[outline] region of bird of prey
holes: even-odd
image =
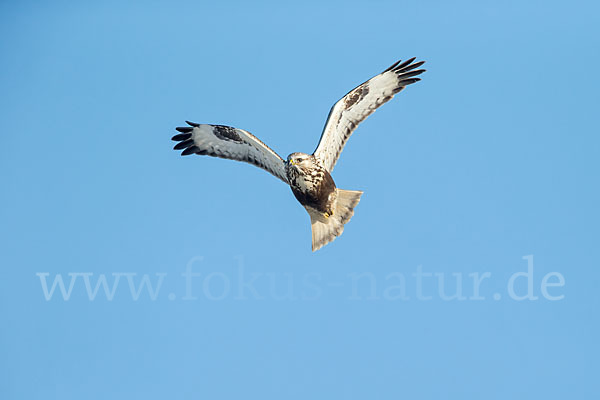
[[[338,101],[331,109],[318,145],[312,155],[298,152],[291,153],[285,160],[256,137],[244,130],[222,125],[199,124],[186,121],[189,126],[175,128],[179,133],[171,139],[179,142],[174,146],[174,150],[183,150],[181,155],[198,154],[246,162],[262,168],[289,185],[294,195],[310,216],[312,232],[312,250],[316,251],[342,234],[345,225],[351,218],[363,192],[337,189],[331,174],[341,152],[357,125],[404,88],[420,80],[417,76],[426,71],[419,68],[425,61],[414,62],[415,57],[404,62],[398,61],[384,71],[353,89]]]

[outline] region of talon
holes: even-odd
[[[329,218],[330,216],[331,215],[327,212],[324,213],[325,218]]]

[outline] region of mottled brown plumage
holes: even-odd
[[[335,199],[335,192],[336,186],[329,172],[311,155],[300,153],[293,153],[288,158],[286,164],[286,172],[291,189],[295,197],[303,206],[312,208],[324,214],[333,215],[333,211]]]

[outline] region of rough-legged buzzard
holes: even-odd
[[[420,80],[417,76],[426,71],[419,68],[425,61],[415,62],[415,57],[404,62],[398,61],[383,72],[353,89],[336,103],[331,110],[317,148],[312,155],[297,152],[290,154],[285,161],[266,145],[247,131],[227,126],[219,125],[198,124],[186,121],[189,127],[176,127],[179,133],[171,139],[180,142],[175,145],[174,150],[183,150],[182,155],[194,154],[211,156],[251,163],[269,172],[290,186],[295,197],[305,208],[310,216],[312,229],[312,250],[315,251],[342,234],[345,225],[351,218],[363,192],[338,189],[330,175],[347,141],[358,124],[405,87]]]

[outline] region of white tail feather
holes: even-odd
[[[344,229],[344,225],[349,222],[354,213],[354,209],[359,202],[363,191],[358,191],[342,190],[336,188],[337,194],[337,200],[333,211],[333,215],[326,217],[321,213],[309,207],[306,208],[311,218],[312,238],[312,251],[315,251],[334,240],[336,237],[341,235]]]

